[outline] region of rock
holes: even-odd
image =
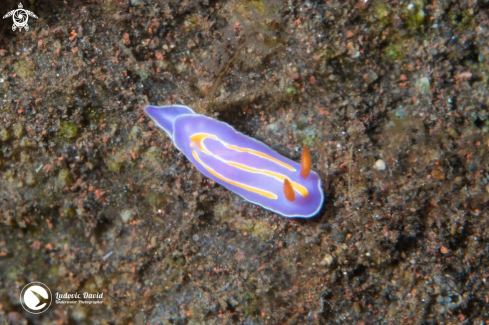
[[[365,80],[367,84],[370,84],[378,79],[378,75],[372,70],[370,70],[367,74]]]
[[[319,264],[322,266],[330,266],[333,262],[333,258],[330,254],[326,254],[323,258]]]
[[[120,215],[123,222],[126,223],[131,220],[134,214],[131,210],[123,210]]]
[[[380,159],[376,161],[373,167],[378,170],[381,171],[385,170],[386,168],[386,163],[381,159]]]

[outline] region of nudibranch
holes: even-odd
[[[322,206],[324,198],[319,175],[311,169],[311,160],[309,152],[306,146],[302,153],[302,160],[300,164],[282,156],[266,145],[237,131],[228,124],[200,114],[196,114],[191,108],[181,105],[171,105],[169,106],[146,106],[145,111],[155,124],[166,132],[175,145],[202,174],[252,203],[286,217],[310,218],[318,213]]]

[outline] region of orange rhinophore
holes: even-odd
[[[292,185],[288,179],[284,179],[284,183],[283,187],[285,196],[289,202],[290,200],[292,203],[295,199],[296,198],[294,189],[293,189]]]
[[[300,173],[303,178],[307,178],[308,177],[311,170],[311,160],[309,150],[307,146],[306,145],[303,149],[302,153],[301,164],[301,169]]]

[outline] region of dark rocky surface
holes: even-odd
[[[40,18],[29,18],[29,31],[11,31],[12,18],[0,20],[0,321],[16,324],[481,324],[489,319],[488,267],[489,131],[489,38],[488,1],[276,1],[50,0],[32,0],[23,4]],[[308,220],[286,219],[249,203],[201,175],[143,113],[145,104],[186,104],[198,112],[226,122],[242,132],[264,142],[285,156],[299,161],[302,146],[310,147],[314,169],[322,176],[326,200],[320,215]],[[25,312],[18,301],[23,286],[32,281],[42,281],[54,292],[104,292],[103,305],[54,305],[40,316]],[[0,15],[18,7],[17,1],[1,1]]]

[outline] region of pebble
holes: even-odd
[[[386,169],[386,163],[381,159],[380,159],[376,161],[373,167],[378,170],[381,171]]]
[[[378,79],[378,77],[377,73],[374,72],[376,71],[370,70],[367,74],[365,80],[367,84],[370,84]]]
[[[323,258],[319,264],[322,266],[330,266],[333,262],[333,258],[330,254],[326,254]]]
[[[120,215],[123,222],[126,223],[131,220],[134,214],[132,211],[128,210],[123,210]]]

